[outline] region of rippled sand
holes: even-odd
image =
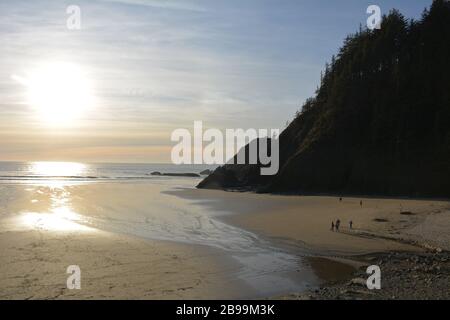
[[[229,299],[270,297],[308,290],[331,278],[341,278],[353,270],[342,265],[343,260],[315,259],[309,258],[317,255],[326,257],[394,250],[416,250],[418,248],[383,237],[410,237],[448,248],[448,240],[444,234],[449,225],[448,202],[392,199],[367,199],[324,197],[295,197],[223,192],[193,189],[197,179],[169,179],[149,182],[66,183],[62,181],[27,183],[1,183],[0,189],[0,298],[14,299],[31,298],[53,299],[58,298],[208,299],[217,298]],[[70,265],[79,265],[82,271],[82,289],[73,291],[66,288],[66,268]],[[341,219],[342,227],[339,233],[330,231],[331,220]],[[347,224],[352,219],[355,228],[350,231]],[[414,213],[401,215],[402,210]]]
[[[448,231],[450,227],[450,202],[445,200],[420,200],[393,198],[344,198],[324,196],[291,196],[228,192],[209,190],[200,190],[184,189],[173,192],[181,197],[194,200],[213,211],[234,213],[223,217],[224,221],[266,237],[274,241],[319,254],[336,255],[351,255],[387,251],[416,251],[418,247],[405,244],[405,242],[417,242],[450,250]],[[331,221],[341,220],[340,232],[331,232]],[[353,229],[349,227],[349,221],[353,221]]]
[[[192,180],[174,180],[157,183],[96,183],[4,184],[0,185],[1,193],[0,233],[2,254],[0,282],[3,298],[65,298],[69,297],[128,298],[248,298],[265,297],[292,291],[301,291],[319,281],[310,268],[304,265],[302,259],[276,247],[252,233],[225,223],[218,219],[219,213],[208,210],[192,201],[169,194],[174,187],[185,187],[196,182]],[[80,265],[85,277],[82,291],[68,291],[65,287],[65,268],[69,265]]]
[[[239,266],[217,249],[174,242],[143,239],[99,229],[92,221],[118,218],[113,216],[106,218],[102,208],[88,219],[84,214],[98,206],[94,203],[90,206],[83,207],[86,201],[94,200],[105,187],[105,192],[109,192],[107,186],[97,186],[96,195],[86,196],[93,191],[87,185],[67,186],[34,186],[22,185],[0,185],[1,200],[0,205],[0,299],[7,299],[168,299],[191,299],[230,298],[254,294],[252,290],[240,281],[230,276],[239,271]],[[69,265],[78,265],[81,269],[81,290],[68,290],[66,285],[67,277],[66,270]],[[146,223],[138,220],[138,214],[121,207],[135,223]],[[126,198],[126,194],[112,194],[104,198]],[[76,190],[85,190],[78,194]]]

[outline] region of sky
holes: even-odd
[[[431,0],[212,0],[127,0],[51,1],[47,0],[17,1],[1,0],[0,5],[0,161],[42,161],[131,162],[170,163],[170,152],[175,143],[170,140],[172,131],[182,127],[192,131],[194,121],[203,121],[204,127],[224,130],[228,128],[278,128],[282,130],[307,98],[313,96],[325,64],[338,50],[346,36],[358,30],[360,24],[366,25],[368,5],[379,5],[383,14],[396,7],[408,18],[418,18],[425,7],[431,4]],[[72,16],[66,12],[68,5],[77,5],[81,11],[80,29],[69,29],[66,21]],[[75,115],[73,109],[88,96],[89,101],[83,111]],[[51,117],[51,113],[65,117],[64,122]],[[66,74],[75,67],[78,75]],[[69,102],[60,107],[62,97]]]

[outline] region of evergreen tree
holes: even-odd
[[[347,37],[338,53],[325,68],[321,78],[321,83],[314,97],[307,100],[299,112],[280,137],[280,172],[274,177],[259,177],[256,169],[229,167],[240,183],[256,186],[265,191],[333,192],[370,193],[393,195],[417,195],[450,196],[450,1],[435,0],[429,10],[425,10],[420,21],[407,21],[399,11],[394,10],[384,17],[379,30],[360,29],[357,33]]]

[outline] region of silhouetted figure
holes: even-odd
[[[361,208],[363,204],[362,200],[361,199],[360,204]]]
[[[337,232],[339,232],[340,225],[340,221],[339,218],[336,222],[336,223],[335,227]]]
[[[342,197],[340,197],[339,201],[342,202]]]
[[[354,228],[353,227],[353,223],[352,219],[349,223],[350,229]]]
[[[333,220],[331,226],[331,231],[333,231],[334,233],[335,225]]]

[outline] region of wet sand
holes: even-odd
[[[92,185],[96,192],[89,197],[84,197],[84,192],[88,193],[94,191],[86,186],[71,186],[75,189],[58,186],[8,185],[2,184],[0,188],[1,199],[0,208],[0,299],[218,299],[247,298],[257,294],[234,275],[240,271],[240,266],[220,250],[212,247],[175,242],[144,239],[130,235],[110,232],[83,224],[84,219],[78,217],[77,210],[82,208],[81,202],[86,204],[97,196],[101,198],[102,189],[107,193],[111,190],[106,186]],[[67,290],[66,280],[70,276],[66,272],[68,265],[78,265],[81,270],[81,290]],[[118,194],[105,194],[104,197],[118,197]],[[79,203],[68,200],[76,198]],[[66,210],[74,208],[74,212]]]
[[[185,189],[175,192],[180,196],[193,200],[212,210],[223,212],[222,220],[252,231],[269,239],[273,242],[307,258],[310,266],[322,281],[319,288],[304,292],[295,292],[274,297],[278,299],[416,299],[450,299],[449,281],[450,217],[450,202],[435,200],[388,199],[366,198],[343,198],[316,196],[297,196],[263,195],[251,193],[226,192],[210,190],[189,190]],[[382,290],[371,291],[365,286],[367,277],[366,267],[375,264],[382,267]],[[331,222],[339,218],[343,222],[340,232],[331,232]],[[348,223],[351,219],[354,224],[351,230]]]
[[[221,212],[223,220],[279,242],[283,242],[307,251],[332,255],[354,255],[374,252],[391,251],[416,251],[417,247],[397,239],[411,239],[449,248],[448,234],[444,231],[450,229],[450,203],[446,201],[366,198],[343,198],[341,202],[337,197],[311,196],[288,196],[216,191],[212,190],[195,190],[185,189],[174,192],[179,196],[194,200],[214,211]],[[331,232],[331,221],[341,220],[340,232]],[[349,229],[349,221],[353,221],[353,230]],[[400,212],[411,212],[406,215]]]
[[[158,182],[128,182],[67,184],[52,182],[48,184],[0,184],[0,249],[3,253],[0,259],[0,285],[3,299],[105,298],[178,299],[227,299],[262,298],[294,291],[304,291],[319,283],[315,274],[302,258],[279,248],[249,232],[220,221],[217,213],[185,199],[167,194],[172,187],[187,182],[179,180],[162,180]],[[68,265],[79,265],[83,274],[82,291],[70,291],[65,289],[67,276],[65,271]]]
[[[47,231],[11,231],[4,220],[0,225],[0,249],[2,253],[0,267],[0,299],[219,299],[227,299],[238,296],[240,284],[226,276],[238,267],[214,250],[166,242],[144,241],[100,231],[51,232]],[[66,270],[69,265],[78,265],[81,270],[81,290],[69,290],[66,285],[67,277]],[[240,288],[249,293],[249,288]]]
[[[280,196],[192,189],[189,185],[196,180],[188,180],[188,186],[166,186],[144,183],[97,183],[81,185],[0,185],[1,196],[0,201],[0,298],[7,299],[228,299],[272,297],[308,290],[324,283],[348,278],[361,264],[353,258],[365,254],[396,251],[413,252],[435,248],[449,249],[448,232],[450,228],[449,202],[443,201],[428,201],[393,199],[371,199],[323,197]],[[79,265],[82,271],[82,290],[67,290],[66,285],[66,268],[70,265]],[[341,232],[330,232],[331,221],[339,218],[342,222]],[[354,230],[349,230],[347,224],[350,219],[354,222]]]

